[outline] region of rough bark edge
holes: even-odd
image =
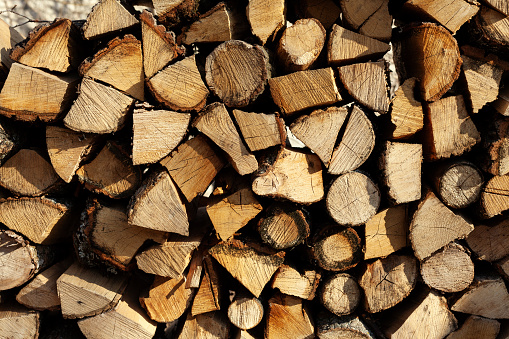
[[[326,270],[333,271],[342,272],[354,267],[361,261],[362,261],[364,256],[362,249],[361,240],[356,231],[350,227],[346,228],[339,226],[334,225],[323,228],[314,238],[313,241],[314,245],[310,248],[313,257],[320,267]],[[339,233],[346,237],[352,246],[352,258],[349,260],[344,260],[334,265],[325,267],[322,262],[321,258],[323,257],[323,251],[314,248],[315,246],[320,243],[326,238],[337,233]]]
[[[172,110],[183,112],[191,112],[193,111],[198,112],[202,110],[205,106],[209,94],[206,95],[205,98],[196,105],[192,107],[187,107],[183,108],[172,103],[163,98],[157,91],[153,86],[150,81],[150,79],[146,79],[145,84],[148,88],[153,97],[160,103],[169,108]]]
[[[103,0],[99,0],[91,9],[85,20],[81,26],[81,30],[82,36],[85,41],[95,40],[103,38],[109,35],[113,35],[120,32],[127,30],[135,26],[139,21],[130,27],[126,27],[117,31],[111,31],[98,35],[86,39],[84,32],[88,29],[89,23],[89,19],[102,4]],[[137,12],[132,5],[124,0],[114,0],[126,9],[131,15],[135,16]]]
[[[170,31],[166,31],[166,27],[163,25],[159,25],[151,12],[144,10],[139,17],[140,22],[145,24],[162,39],[169,45],[172,47],[173,53],[173,60],[179,56],[183,56],[185,53],[185,47],[177,45],[176,38],[174,32]]]
[[[258,255],[265,255],[270,256],[271,263],[280,266],[284,262],[285,252],[282,251],[276,252],[276,250],[269,248],[255,241],[244,241],[237,239],[232,238],[231,240],[221,242],[208,249],[208,253],[212,255],[222,252],[225,253],[231,253],[231,249],[232,249],[248,253],[254,253]]]
[[[195,0],[184,0],[177,6],[171,9],[170,11],[164,12],[158,15],[158,20],[166,26],[171,27],[178,25],[185,22],[195,21],[199,16],[198,9],[199,5],[199,1]]]

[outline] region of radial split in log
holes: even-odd
[[[325,307],[329,311],[337,315],[345,315],[350,314],[355,311],[361,299],[361,294],[359,286],[354,278],[350,275],[346,273],[339,273],[328,278],[322,285],[320,293],[320,301]]]
[[[259,299],[252,297],[240,297],[242,298],[237,298],[232,302],[228,308],[228,317],[231,323],[237,327],[241,329],[246,330],[253,328],[259,324],[262,320],[264,313],[264,309],[262,304]]]
[[[488,339],[496,339],[499,333],[500,329],[500,323],[496,320],[475,316],[469,316],[463,324],[461,328],[453,332],[446,337],[446,339],[475,339],[479,338]]]
[[[386,41],[390,40],[392,35],[392,17],[389,12],[389,0],[378,0],[374,1],[370,0],[357,1],[341,0],[340,1],[343,18],[347,23],[362,34],[379,40]]]
[[[250,112],[245,112],[240,110],[234,109],[233,114],[245,141],[247,145],[252,152],[268,148],[272,146],[280,145],[284,141],[285,137],[282,132],[284,123],[280,119],[278,115],[274,114],[269,114]]]
[[[509,220],[503,220],[491,226],[477,225],[467,238],[467,243],[471,250],[477,255],[480,260],[485,260],[491,262],[499,260],[509,255],[509,246],[507,246],[507,240],[509,237]]]
[[[359,261],[362,260],[362,250],[360,238],[353,228],[342,228],[333,226],[329,226],[322,229],[313,239],[312,253],[319,266],[326,270],[335,271],[344,271],[352,267],[356,266]]]
[[[495,176],[488,181],[482,190],[481,195],[480,203],[480,207],[481,213],[483,218],[490,218],[500,214],[504,211],[509,209],[509,175],[502,176]]]
[[[391,119],[394,129],[391,133],[392,139],[399,139],[412,137],[412,136],[423,128],[423,121],[424,117],[422,104],[415,98],[415,88],[417,85],[417,78],[411,78],[406,80],[405,80],[395,93],[395,96],[392,102]]]
[[[310,313],[303,303],[302,299],[292,296],[277,294],[268,301],[269,306],[267,314],[264,336],[267,339],[287,338],[302,339],[310,338],[314,337],[314,328],[311,315]]]
[[[320,273],[312,270],[307,270],[302,274],[294,268],[287,265],[282,265],[274,275],[271,286],[273,289],[278,288],[281,293],[298,297],[303,299],[310,300],[314,299],[321,277]]]
[[[284,26],[286,20],[285,16],[286,12],[285,0],[274,0],[268,2],[264,0],[249,0],[246,10],[247,15],[251,28],[251,32],[261,40],[263,46],[271,36],[277,33],[280,28]]]
[[[122,30],[130,28],[139,23],[139,22],[124,5],[124,0],[100,0],[92,9],[88,15],[86,21],[82,27],[83,35],[85,39],[97,39],[102,37],[105,35],[113,34]]]

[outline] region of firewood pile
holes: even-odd
[[[148,10],[146,1],[100,0],[82,22],[61,18],[39,25],[25,38],[2,21],[0,25],[1,62],[0,131],[0,338],[396,338],[509,338],[509,219],[509,78],[509,0],[407,0],[251,0],[218,2],[209,0],[152,1]]]

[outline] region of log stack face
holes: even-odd
[[[147,11],[138,0],[99,0],[82,23],[62,18],[39,26],[25,39],[0,19],[0,338],[163,338],[215,338],[509,338],[509,62],[509,1],[369,0],[248,0],[244,1],[152,0]]]

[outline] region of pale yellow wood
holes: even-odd
[[[321,304],[329,311],[337,315],[347,315],[352,313],[357,307],[360,302],[362,295],[360,291],[360,288],[354,277],[346,273],[339,273],[331,276],[323,282],[319,296]]]
[[[100,0],[92,9],[87,18],[85,23],[82,28],[84,37],[86,39],[97,39],[104,35],[132,27],[138,23],[138,20],[123,6],[119,0]]]
[[[234,38],[234,18],[230,18],[233,15],[223,2],[222,2],[203,15],[188,28],[184,30],[182,37],[182,42],[187,45],[195,43],[210,42],[223,42]]]
[[[356,315],[343,316],[339,317],[328,313],[320,312],[316,320],[316,334],[319,339],[375,339],[376,337],[372,332],[372,330]]]
[[[178,337],[180,339],[225,339],[229,338],[230,323],[224,313],[220,311],[211,312],[194,316],[188,313],[184,326]]]
[[[506,15],[506,16],[509,15],[509,3],[505,0],[486,0],[483,2],[487,3],[498,11]]]
[[[0,330],[1,328],[0,337],[2,339],[36,339],[39,337],[40,317],[39,312],[27,309],[14,303],[10,303],[4,304],[3,302],[0,306]]]
[[[410,137],[423,128],[423,108],[421,102],[415,99],[415,90],[417,79],[415,78],[411,78],[404,81],[395,93],[395,96],[392,102],[391,121],[394,126],[394,130],[392,132],[392,138],[397,139]]]
[[[509,220],[505,219],[489,226],[483,225],[477,225],[474,229],[468,236],[466,240],[469,247],[477,256],[481,260],[492,262],[499,260],[509,255],[509,249],[506,242],[507,237],[509,237]]]
[[[391,40],[392,30],[392,17],[389,12],[389,0],[372,0],[358,1],[340,0],[340,2],[343,18],[347,23],[362,34],[379,40],[386,41]]]
[[[246,9],[247,16],[251,27],[252,33],[260,39],[263,46],[267,41],[267,40],[285,24],[286,16],[285,0],[274,0],[268,2],[264,0],[250,0]]]
[[[476,316],[470,316],[463,324],[460,329],[453,332],[446,337],[446,339],[475,339],[479,338],[488,339],[496,339],[499,333],[501,325],[499,321]]]
[[[509,175],[505,175],[503,176],[495,176],[490,179],[485,185],[482,190],[481,195],[481,212],[484,218],[490,218],[500,214],[505,210],[509,209]]]
[[[293,267],[286,265],[282,265],[274,275],[271,286],[273,289],[278,288],[280,292],[288,295],[292,295],[300,298],[310,300],[314,299],[316,291],[317,290],[321,275],[317,272],[313,270],[305,270],[303,274],[302,274]]]
[[[262,304],[260,300],[256,298],[252,297],[241,297],[235,299],[230,305],[227,312],[230,322],[238,328],[246,330],[253,328],[259,324],[262,320],[264,313],[264,309]]]
[[[241,132],[245,142],[251,151],[256,151],[268,148],[269,147],[281,144],[281,136],[280,129],[281,123],[277,121],[278,117],[274,114],[270,114],[251,112],[245,112],[240,110],[234,109],[233,114]]]
[[[203,259],[204,267],[204,274],[193,302],[191,313],[194,316],[218,310],[221,308],[221,281],[219,276],[217,273],[217,266],[210,256],[208,256]]]
[[[473,113],[477,113],[485,104],[496,100],[499,94],[499,86],[502,78],[503,70],[495,65],[479,60],[478,60],[462,55],[463,65],[463,71],[466,81]]]
[[[16,29],[9,26],[4,20],[0,19],[0,61],[3,66],[9,68],[11,67],[12,61],[9,56],[9,54],[12,49],[17,43],[21,42],[24,38]]]
[[[330,224],[321,229],[313,238],[313,242],[311,250],[313,256],[319,266],[324,269],[330,271],[344,271],[357,265],[362,258],[361,240],[355,230],[351,227],[347,228],[334,224]]]
[[[273,297],[268,301],[269,307],[267,314],[267,320],[265,330],[265,338],[267,339],[290,338],[299,339],[314,338],[314,328],[311,314],[303,303],[302,299],[295,297],[280,294]]]

